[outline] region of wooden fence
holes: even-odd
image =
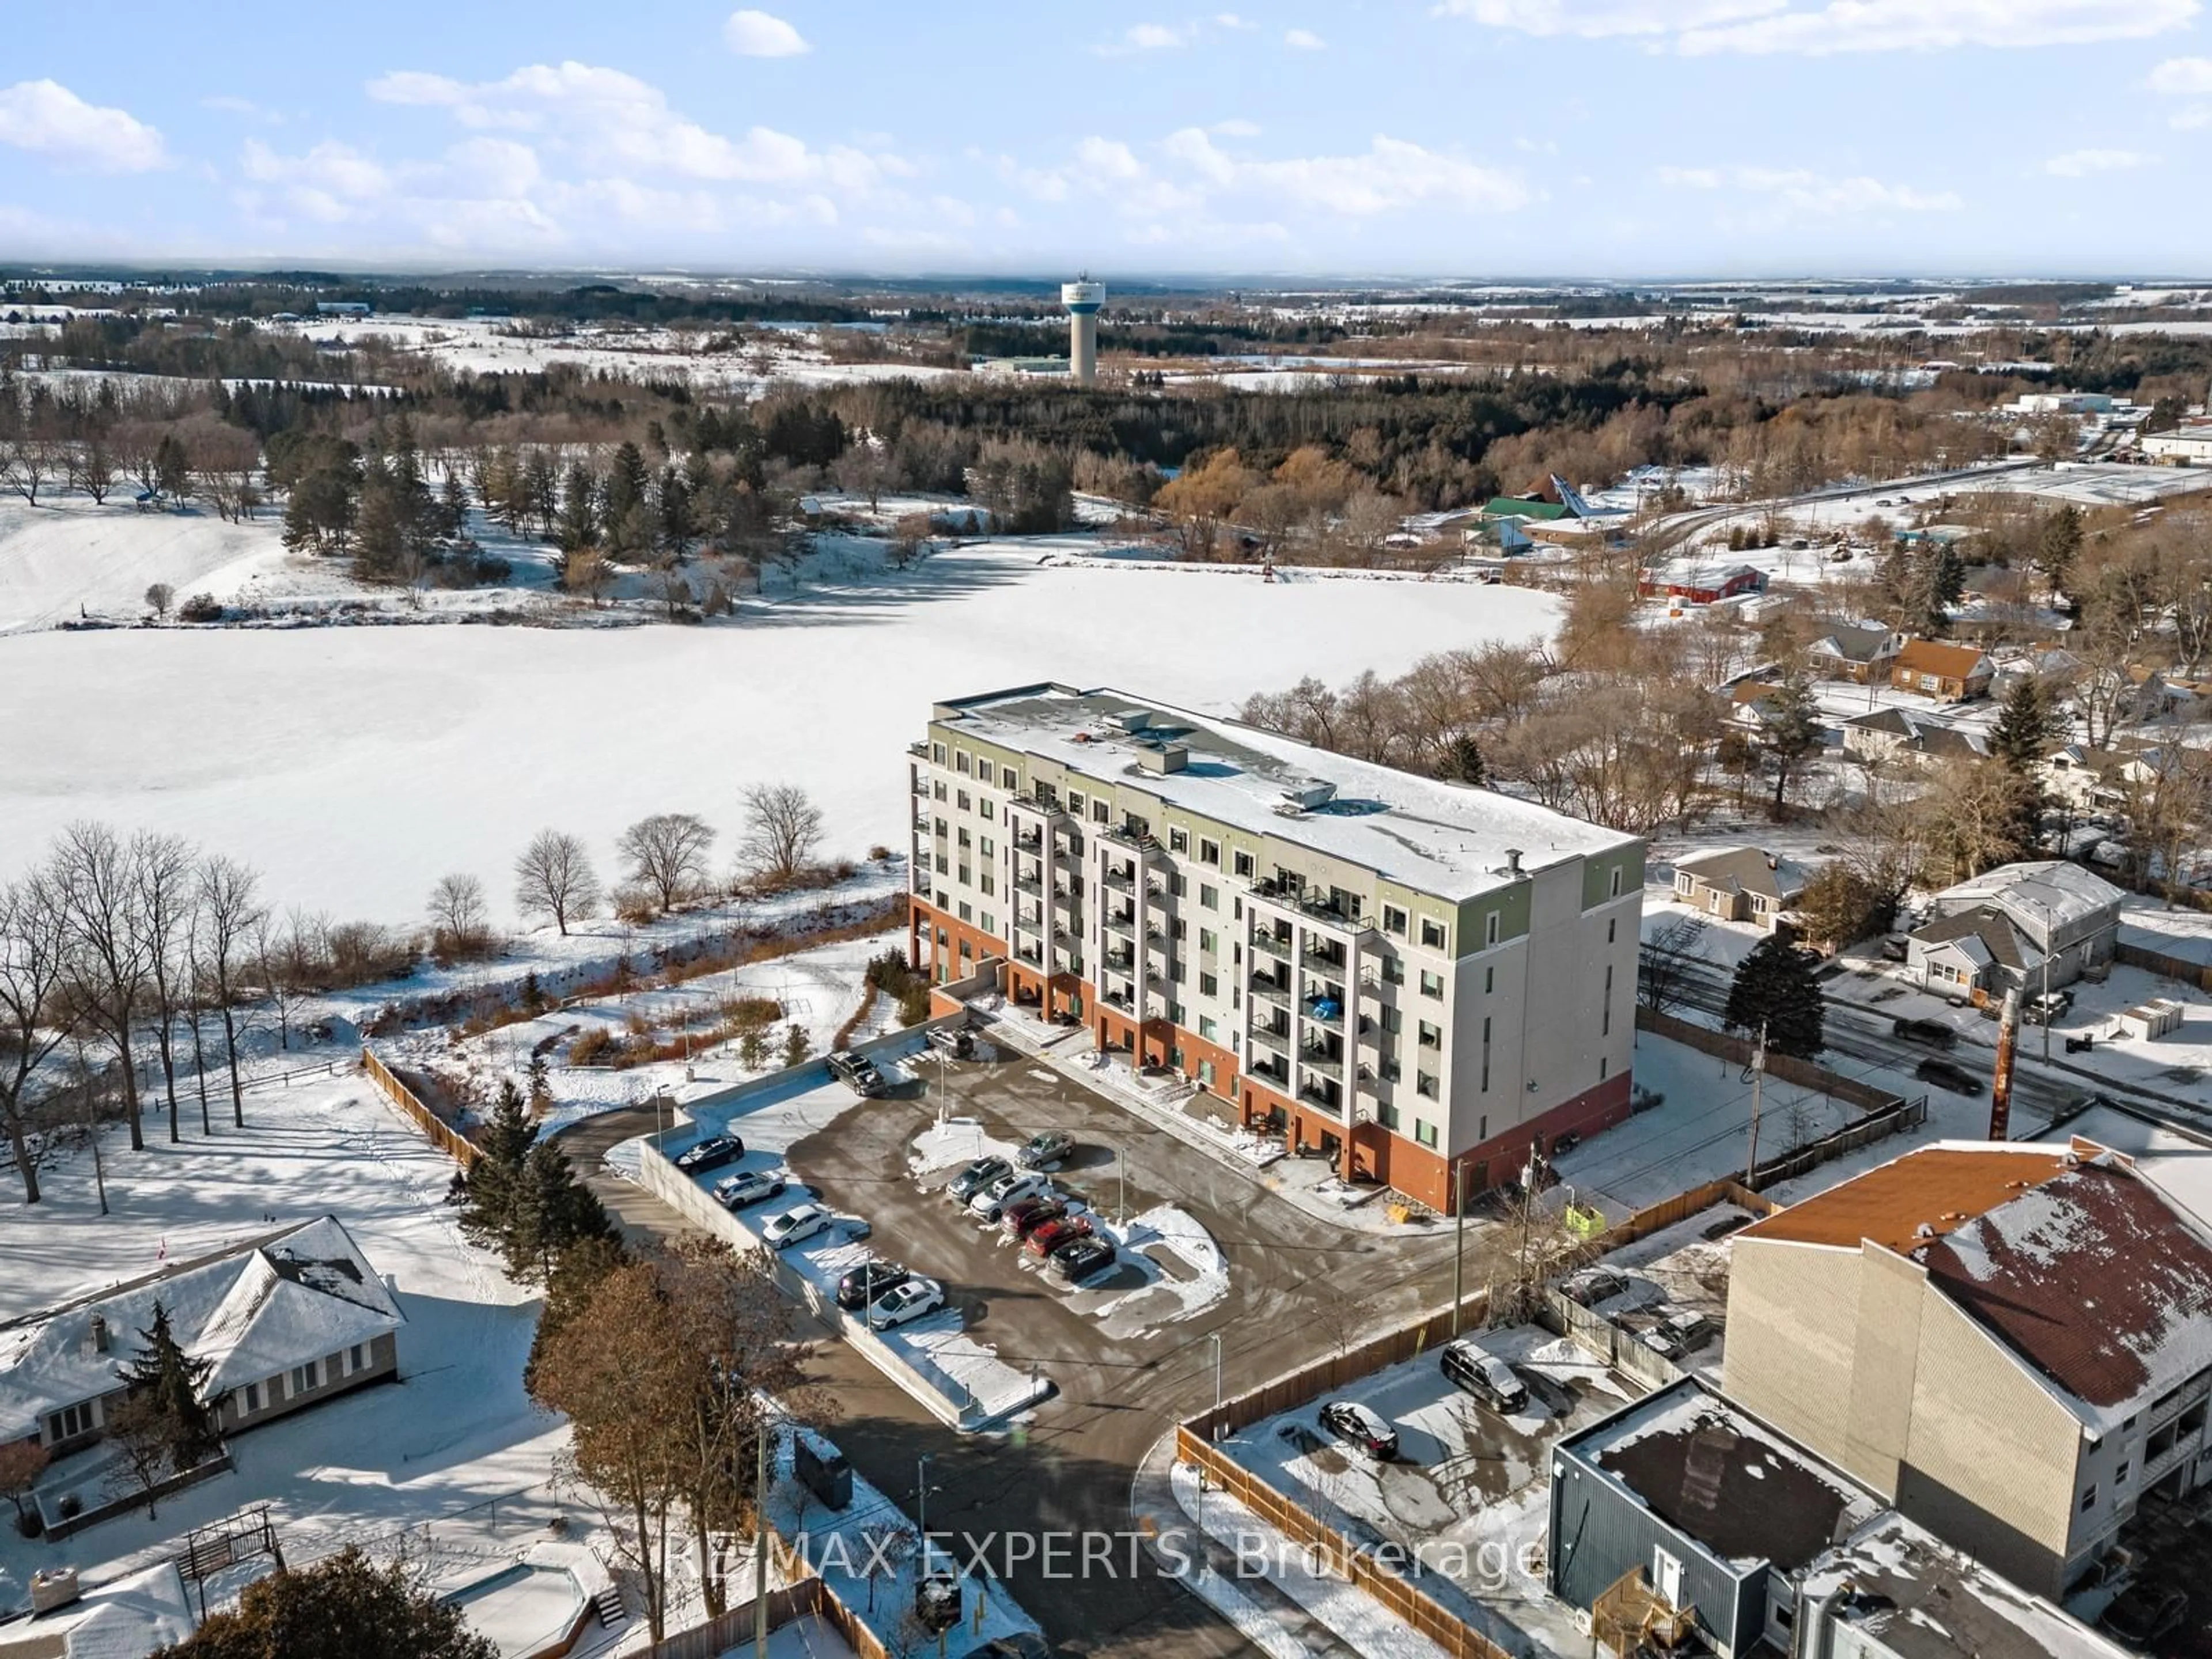
[[[1768,1074],[1803,1087],[1814,1089],[1871,1113],[1897,1103],[1899,1097],[1870,1085],[1843,1076],[1808,1060],[1770,1052],[1765,1066]],[[1721,1031],[1640,1006],[1636,1010],[1637,1028],[1740,1065],[1748,1065],[1754,1044],[1749,1037]]]
[[[859,1659],[890,1659],[884,1646],[862,1620],[854,1616],[821,1578],[805,1575],[767,1595],[768,1626],[771,1632],[808,1615],[817,1616],[833,1627]],[[670,1636],[643,1650],[643,1659],[714,1659],[734,1650],[749,1650],[757,1626],[755,1601],[748,1601],[712,1620]],[[789,1573],[796,1559],[773,1533],[771,1554],[778,1560],[779,1571]]]
[[[1176,1429],[1177,1456],[1201,1469],[1207,1485],[1222,1489],[1292,1540],[1311,1552],[1316,1571],[1339,1577],[1365,1593],[1454,1659],[1511,1659],[1505,1651],[1404,1578],[1200,1437],[1187,1424]]]
[[[362,1061],[366,1073],[404,1115],[413,1121],[432,1143],[456,1159],[465,1171],[471,1168],[479,1154],[477,1147],[428,1109],[399,1079],[364,1045]]]
[[[2193,986],[2201,990],[2212,991],[2212,965],[2208,965],[2131,943],[2124,939],[2116,945],[2116,958],[2121,964],[2132,966]]]

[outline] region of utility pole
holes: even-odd
[[[1219,1440],[1221,1425],[1219,1417],[1223,1403],[1223,1343],[1220,1333],[1216,1331],[1209,1334],[1213,1348],[1214,1368],[1214,1413],[1211,1431],[1212,1438]]]
[[[769,1638],[767,1565],[769,1522],[767,1517],[769,1424],[764,1419],[757,1433],[757,1478],[755,1499],[757,1520],[755,1586],[755,1640],[756,1659],[767,1659]]]
[[[1753,1091],[1746,1182],[1747,1187],[1753,1185],[1757,1167],[1757,1146],[1765,1054],[1767,1024],[1762,1021],[1752,1058]]]

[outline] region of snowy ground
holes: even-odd
[[[913,571],[775,591],[731,627],[557,630],[451,627],[34,634],[0,641],[0,707],[68,707],[65,742],[46,722],[15,722],[0,731],[0,876],[11,873],[64,823],[83,816],[179,832],[258,866],[276,901],[398,921],[418,914],[432,882],[448,870],[479,872],[504,913],[512,859],[548,823],[584,836],[604,866],[620,828],[649,811],[695,810],[733,837],[748,784],[788,780],[806,786],[825,811],[830,853],[908,842],[898,757],[921,732],[932,699],[1042,679],[1119,685],[1216,712],[1308,672],[1340,683],[1370,667],[1388,675],[1428,651],[1548,632],[1558,602],[1522,589],[1376,581],[1274,585],[1133,570],[1040,568],[1048,544],[993,543],[936,555]],[[948,669],[944,642],[957,638],[962,662]]]
[[[1370,1376],[1335,1398],[1357,1399],[1391,1422],[1401,1439],[1399,1460],[1382,1466],[1340,1444],[1317,1426],[1318,1401],[1257,1423],[1221,1443],[1237,1462],[1359,1542],[1394,1545],[1420,1563],[1422,1587],[1515,1654],[1580,1651],[1571,1612],[1545,1591],[1540,1553],[1547,1525],[1547,1449],[1553,1442],[1641,1395],[1641,1385],[1599,1364],[1582,1350],[1537,1327],[1480,1332],[1483,1345],[1509,1362],[1529,1388],[1530,1403],[1521,1413],[1504,1418],[1457,1390],[1444,1378],[1433,1356],[1424,1355]]]
[[[191,1132],[175,1146],[149,1121],[145,1152],[131,1153],[119,1130],[108,1133],[104,1156],[109,1214],[99,1214],[91,1158],[82,1153],[49,1170],[41,1205],[0,1204],[0,1317],[10,1317],[294,1221],[336,1213],[380,1271],[392,1277],[408,1323],[399,1334],[401,1382],[371,1388],[237,1437],[234,1470],[161,1502],[153,1522],[138,1512],[101,1523],[58,1545],[28,1542],[0,1528],[0,1605],[14,1601],[34,1568],[70,1562],[101,1579],[163,1556],[181,1532],[258,1502],[272,1504],[285,1559],[298,1565],[349,1543],[387,1547],[414,1528],[440,1574],[504,1557],[565,1509],[575,1536],[588,1528],[588,1511],[556,1498],[548,1480],[568,1431],[527,1401],[520,1377],[536,1322],[537,1297],[507,1280],[494,1261],[461,1238],[442,1198],[453,1166],[395,1116],[363,1077],[347,1075],[248,1096],[248,1128]]]

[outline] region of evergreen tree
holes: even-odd
[[[2069,588],[2072,572],[2083,542],[2083,520],[2079,509],[2069,502],[2045,518],[2039,527],[2036,562],[2054,596]]]
[[[585,1241],[612,1238],[615,1231],[598,1198],[577,1179],[562,1148],[550,1141],[541,1141],[531,1148],[510,1194],[504,1251],[509,1274],[523,1283],[542,1283],[569,1249]]]
[[[1470,733],[1463,732],[1452,738],[1440,774],[1446,779],[1473,786],[1483,786],[1487,781],[1486,763],[1475,738]]]
[[[1773,809],[1778,818],[1784,807],[1790,783],[1800,764],[1820,751],[1822,746],[1819,707],[1802,678],[1794,674],[1781,685],[1765,714],[1761,745],[1774,764],[1776,772]]]
[[[811,1051],[811,1038],[803,1026],[794,1023],[788,1027],[783,1051],[783,1062],[786,1068],[803,1064]]]
[[[1743,958],[1732,983],[1723,1017],[1727,1027],[1756,1035],[1764,1026],[1767,1048],[1773,1052],[1808,1060],[1817,1055],[1824,1042],[1825,1005],[1814,975],[1815,957],[1787,942],[1780,934],[1768,934]]]
[[[154,1659],[497,1659],[498,1649],[490,1640],[471,1631],[459,1607],[416,1587],[398,1563],[380,1571],[352,1547],[308,1568],[280,1570],[246,1586],[235,1610],[213,1613],[186,1641],[159,1650]]]
[[[479,1155],[468,1172],[466,1201],[459,1218],[464,1231],[477,1243],[506,1254],[517,1192],[522,1180],[523,1167],[536,1138],[536,1128],[528,1120],[522,1095],[509,1079],[502,1081],[500,1097],[478,1139]]]
[[[221,1450],[222,1437],[216,1414],[204,1396],[213,1362],[185,1354],[174,1337],[164,1304],[155,1300],[151,1327],[139,1332],[144,1348],[138,1357],[117,1367],[125,1397],[108,1411],[108,1435],[118,1448],[123,1485],[145,1495],[149,1518],[154,1515],[154,1491],[167,1477],[195,1468]]]
[[[157,485],[161,491],[180,504],[189,495],[191,485],[191,466],[189,455],[183,443],[173,432],[163,433],[156,447],[154,465]]]
[[[2032,678],[2022,680],[2008,695],[1990,736],[1991,752],[2009,769],[2022,775],[2032,775],[2046,755],[2059,730],[2060,721],[2040,681]]]
[[[692,490],[683,471],[672,465],[664,469],[659,477],[658,496],[658,520],[661,548],[678,562],[686,558],[699,533],[692,501]]]

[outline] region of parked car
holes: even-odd
[[[973,1031],[963,1025],[935,1028],[929,1031],[927,1041],[930,1046],[954,1058],[971,1059],[976,1050]]]
[[[702,1139],[676,1156],[676,1168],[691,1174],[703,1173],[734,1162],[744,1155],[744,1149],[741,1139],[732,1135],[714,1134]]]
[[[2073,997],[2071,991],[2060,990],[2038,995],[2027,1000],[2021,1010],[2023,1022],[2032,1025],[2045,1025],[2051,1024],[2064,1015],[2072,1006]]]
[[[1003,1229],[1010,1236],[1018,1239],[1025,1238],[1038,1227],[1067,1215],[1067,1206],[1057,1194],[1047,1192],[1036,1194],[1007,1207],[1000,1218]]]
[[[886,1082],[874,1063],[866,1056],[851,1050],[840,1050],[829,1054],[826,1063],[832,1076],[845,1083],[863,1097],[879,1096],[887,1091]]]
[[[719,1182],[714,1188],[714,1198],[727,1209],[736,1210],[781,1195],[787,1190],[787,1183],[781,1173],[751,1170],[740,1172]]]
[[[915,1277],[892,1289],[869,1307],[866,1318],[872,1329],[888,1329],[915,1320],[945,1307],[946,1301],[945,1287],[939,1280]]]
[[[901,1264],[872,1260],[848,1271],[840,1279],[834,1297],[838,1307],[853,1311],[867,1306],[889,1291],[916,1277]]]
[[[1048,1190],[1046,1176],[1033,1171],[1017,1171],[1004,1175],[969,1199],[967,1205],[971,1214],[987,1222],[997,1223],[1007,1207],[1023,1199]]]
[[[1706,1316],[1692,1311],[1678,1311],[1666,1315],[1642,1336],[1646,1346],[1668,1358],[1680,1358],[1708,1344],[1717,1334],[1717,1326]]]
[[[1959,1034],[1953,1027],[1941,1021],[1929,1018],[1900,1018],[1894,1022],[1893,1035],[1898,1038],[1947,1049],[1955,1046]]]
[[[1581,1137],[1577,1132],[1570,1131],[1562,1133],[1556,1137],[1552,1146],[1551,1156],[1554,1158],[1564,1156],[1572,1151],[1580,1145]]]
[[[1024,1248],[1031,1254],[1041,1258],[1049,1257],[1055,1250],[1073,1239],[1090,1235],[1093,1224],[1086,1215],[1062,1213],[1037,1225],[1026,1235]]]
[[[1074,1142],[1072,1136],[1059,1131],[1046,1131],[1033,1137],[1018,1152],[1017,1159],[1024,1168],[1037,1170],[1049,1169],[1062,1162],[1073,1149]]]
[[[1909,936],[1902,933],[1891,933],[1884,938],[1881,945],[1881,954],[1885,960],[1895,963],[1905,963],[1909,958]]]
[[[1560,1292],[1569,1300],[1583,1308],[1593,1308],[1625,1292],[1628,1287],[1628,1280],[1618,1272],[1601,1266],[1579,1270],[1569,1275],[1559,1285]]]
[[[1069,1284],[1078,1284],[1103,1272],[1117,1259],[1114,1244],[1104,1239],[1088,1234],[1059,1244],[1048,1260],[1048,1269]]]
[[[1962,1066],[1946,1060],[1931,1057],[1920,1061],[1915,1068],[1915,1074],[1919,1079],[1960,1094],[1978,1095],[1985,1085],[1983,1079]]]
[[[810,1202],[799,1205],[769,1218],[763,1228],[763,1241],[769,1248],[779,1249],[813,1237],[824,1230],[832,1218],[830,1212],[822,1206]]]
[[[2189,1599],[2181,1589],[2137,1584],[2123,1592],[2111,1603],[2099,1621],[2100,1626],[2133,1648],[2145,1649],[2174,1630],[2188,1613]]]
[[[1504,1415],[1524,1410],[1529,1401],[1527,1386],[1502,1358],[1490,1352],[1472,1339],[1462,1338],[1447,1343],[1440,1352],[1440,1367],[1448,1382]]]
[[[987,1186],[1012,1171],[1013,1165],[1006,1158],[992,1156],[977,1159],[963,1168],[948,1184],[945,1190],[954,1201],[963,1205]]]
[[[1351,1401],[1330,1401],[1321,1406],[1317,1419],[1323,1430],[1378,1462],[1388,1462],[1397,1456],[1400,1438],[1393,1427],[1376,1412],[1360,1402]]]

